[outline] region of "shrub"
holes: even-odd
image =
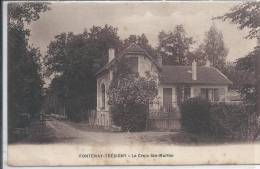
[[[156,97],[158,92],[156,79],[147,72],[146,77],[142,77],[137,73],[133,73],[129,68],[128,70],[127,60],[121,58],[116,64],[115,69],[113,73],[113,79],[109,87],[108,93],[108,104],[111,105],[112,118],[115,125],[121,126],[123,130],[128,131],[141,131],[145,129],[146,121],[148,113],[148,106],[150,101]]]
[[[210,105],[208,101],[200,98],[198,97],[194,98],[189,99],[182,103],[181,107],[182,119],[182,125],[184,129],[185,130],[192,133],[199,134],[208,133],[210,132],[209,127],[210,116],[209,111]]]
[[[123,131],[141,131],[145,130],[146,123],[148,111],[148,107],[142,104],[129,104],[125,105],[121,104],[116,104],[111,107],[112,116],[114,124],[118,126],[121,126]]]
[[[212,133],[217,136],[220,137],[228,136],[234,138],[247,138],[252,131],[251,132],[252,125],[256,125],[255,120],[255,119],[250,118],[255,115],[255,110],[253,105],[247,105],[243,104],[237,105],[230,105],[225,103],[222,103],[218,104],[212,104],[210,108],[210,127],[211,133]]]
[[[192,133],[197,134],[209,134],[216,137],[225,137],[238,138],[242,139],[251,137],[254,133],[256,129],[256,118],[255,109],[253,105],[239,104],[241,105],[232,105],[225,103],[210,103],[207,101],[200,98],[192,98],[185,101],[182,105],[181,109],[182,115],[182,125],[185,130]]]

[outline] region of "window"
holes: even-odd
[[[183,96],[184,100],[186,100],[191,97],[191,90],[190,86],[184,86],[184,98]]]
[[[219,89],[214,89],[214,93],[213,91],[214,95],[214,101],[219,101],[220,100],[219,95]]]
[[[217,88],[202,88],[201,91],[201,97],[210,101],[219,101],[219,89]]]
[[[101,108],[104,109],[105,109],[105,85],[103,84],[101,84]]]
[[[130,57],[126,59],[128,60],[127,61],[131,72],[134,73],[138,73],[138,57]]]
[[[172,88],[163,88],[163,107],[164,111],[169,112],[171,112],[172,108]]]

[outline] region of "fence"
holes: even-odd
[[[165,104],[163,105],[158,102],[150,104],[150,108],[148,120],[148,129],[151,130],[164,130],[162,131],[169,130],[180,130],[181,128],[180,117],[180,113],[176,102],[172,102],[168,104]]]
[[[103,111],[101,111],[91,110],[89,114],[88,122],[91,126],[108,127],[111,125],[111,121],[110,112],[108,111],[101,110]]]

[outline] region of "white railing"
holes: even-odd
[[[149,113],[149,118],[152,119],[156,119],[173,118],[177,118],[178,114],[179,114],[178,109],[176,102],[172,102],[168,104],[165,104],[163,105],[158,102],[154,103],[152,103],[150,104]]]

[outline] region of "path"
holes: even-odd
[[[53,119],[54,120],[48,121],[46,123],[47,127],[51,130],[52,135],[56,138],[57,142],[64,143],[64,142],[69,143],[100,144],[98,145],[113,144],[121,144],[125,145],[139,143],[165,144],[169,144],[171,141],[170,137],[176,133],[172,132],[122,132],[96,131],[92,131],[88,128],[86,123],[86,127],[80,129],[76,127],[70,122]]]

